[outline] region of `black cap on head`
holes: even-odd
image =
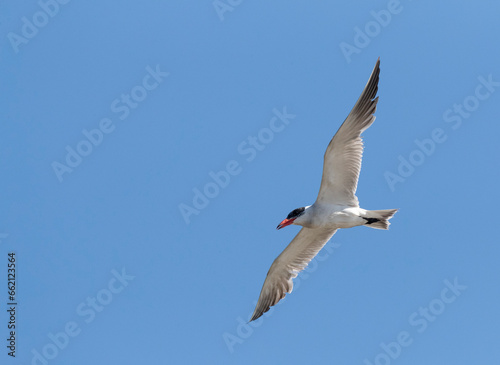
[[[295,218],[302,214],[305,210],[305,207],[301,207],[301,208],[294,209],[293,211],[288,214],[287,219],[290,219]]]

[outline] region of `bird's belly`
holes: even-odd
[[[333,227],[340,228],[349,228],[362,225],[366,223],[366,220],[365,220],[359,216],[358,212],[351,211],[351,209],[344,210],[338,211],[331,213],[328,217],[328,223],[326,222],[324,223]]]

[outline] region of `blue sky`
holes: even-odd
[[[0,309],[1,364],[284,364],[314,363],[343,364],[445,364],[497,363],[500,359],[497,213],[498,195],[498,105],[500,101],[499,4],[493,1],[429,2],[404,0],[312,3],[307,1],[262,3],[234,0],[195,2],[87,2],[43,0],[0,5],[1,52],[0,167],[2,179],[0,221]],[[314,203],[319,188],[324,150],[360,94],[378,57],[382,59],[376,122],[364,133],[365,153],[357,195],[365,209],[400,208],[388,232],[361,227],[339,231],[296,282],[294,292],[258,321],[247,325],[270,264],[300,229],[294,226],[278,231],[274,228],[292,209]],[[8,355],[9,322],[7,285],[8,253],[16,253],[15,359]]]

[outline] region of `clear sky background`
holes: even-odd
[[[500,362],[498,198],[500,70],[498,1],[457,1],[256,2],[235,0],[167,2],[68,2],[40,1],[0,4],[0,170],[2,187],[0,191],[0,363],[5,364],[489,364]],[[339,231],[305,273],[297,278],[294,292],[258,321],[247,325],[270,264],[300,230],[296,225],[276,232],[276,226],[292,209],[313,203],[319,190],[324,149],[358,98],[379,56],[381,61],[377,120],[364,134],[365,152],[358,190],[361,206],[367,209],[400,208],[388,232],[361,227]],[[16,358],[8,356],[7,253],[16,254]]]

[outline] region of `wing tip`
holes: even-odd
[[[247,323],[247,324],[261,317],[262,315],[263,314],[258,315],[254,314],[254,316],[253,314],[251,318]]]
[[[266,312],[271,308],[269,307],[265,310],[259,309],[259,307],[256,307],[253,314],[252,313],[251,319],[246,323],[249,323],[253,321],[258,319],[259,318]]]

